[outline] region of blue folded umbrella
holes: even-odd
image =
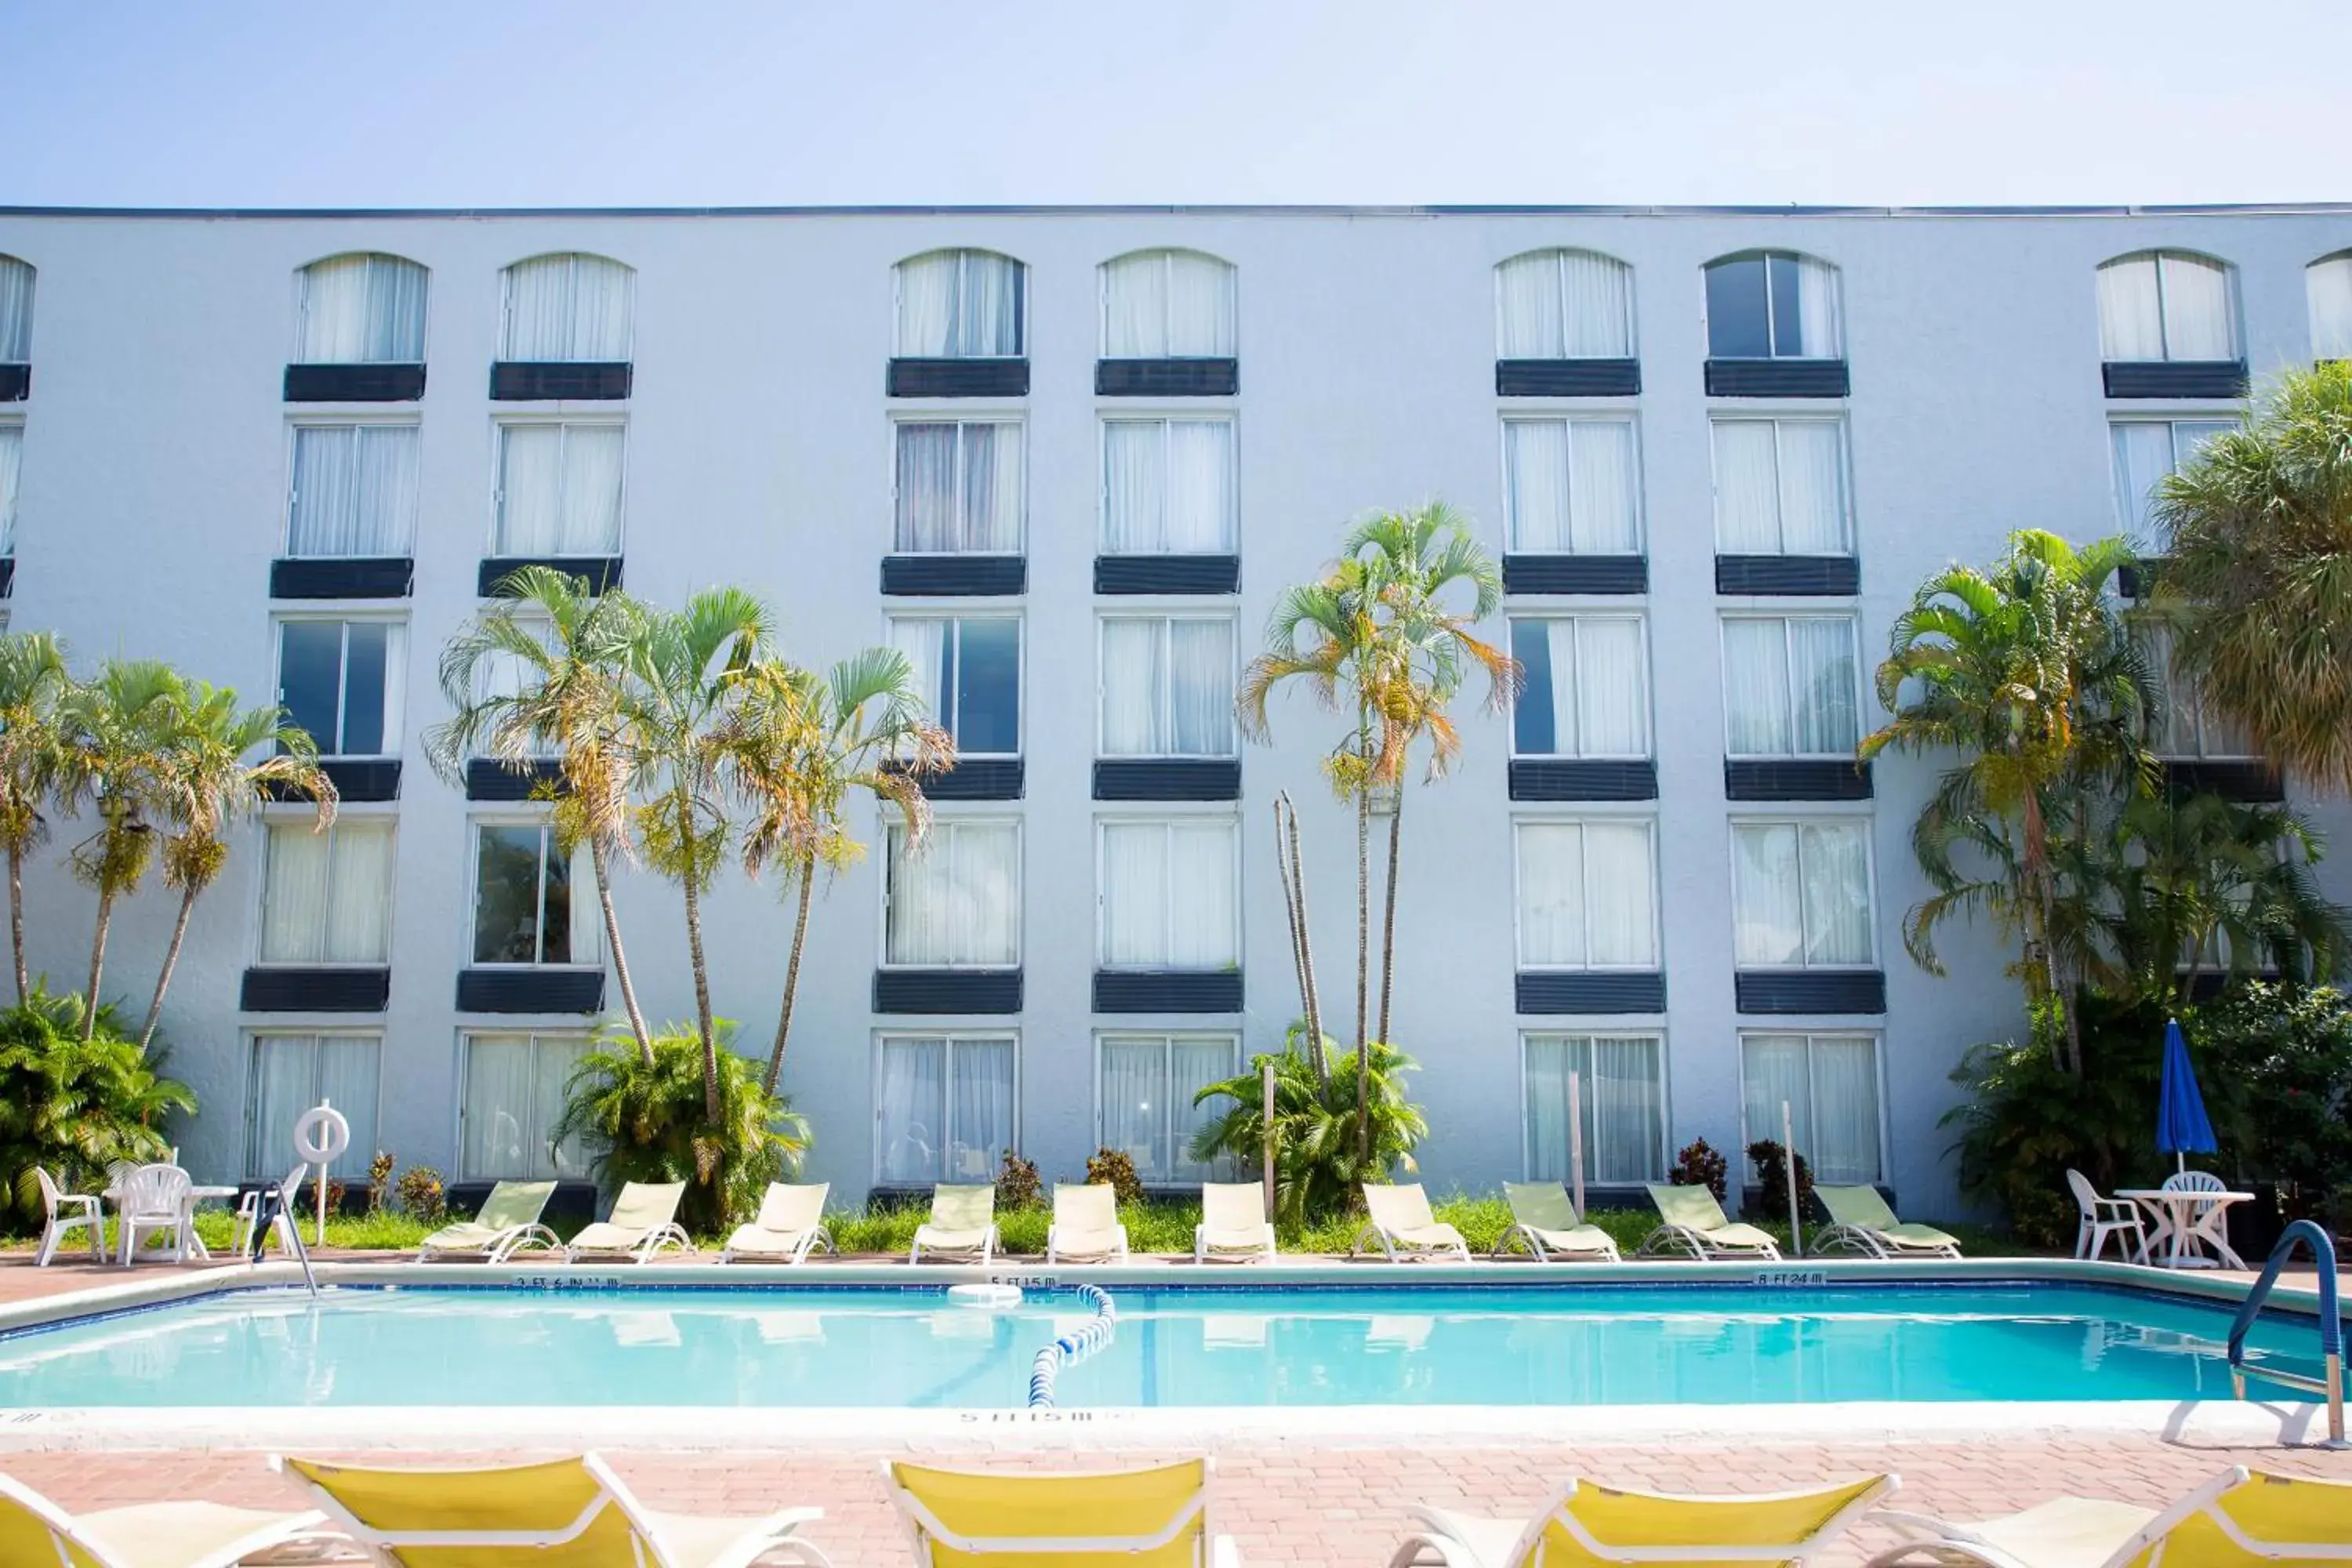
[[[2157,1127],[2157,1146],[2161,1152],[2176,1152],[2184,1170],[2186,1152],[2213,1152],[2219,1148],[2189,1058],[2185,1040],[2177,1021],[2168,1021]]]

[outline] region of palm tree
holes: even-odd
[[[164,722],[157,794],[160,814],[173,825],[162,849],[164,882],[182,890],[181,904],[139,1040],[143,1052],[152,1040],[196,900],[216,879],[229,857],[225,828],[272,801],[305,796],[316,803],[315,829],[323,831],[336,815],[337,791],[317,762],[317,744],[307,731],[291,724],[278,706],[239,710],[235,690],[192,680],[172,698]],[[255,761],[250,754],[266,746],[271,752]]]
[[[61,643],[51,633],[30,632],[0,635],[0,844],[5,847],[14,979],[20,1004],[29,998],[23,910],[22,874],[26,857],[45,838],[47,824],[42,813],[57,784],[59,769],[58,706],[70,683]]]
[[[865,848],[849,831],[845,811],[852,791],[861,791],[895,808],[905,826],[908,850],[919,847],[931,817],[919,780],[953,765],[953,741],[926,714],[912,665],[898,649],[869,647],[823,675],[773,659],[761,659],[740,674],[736,702],[723,727],[722,738],[732,782],[751,806],[741,846],[744,868],[755,877],[771,859],[782,862],[797,890],[797,906],[776,1030],[762,1087],[774,1094],[788,1040],[818,868],[837,871],[857,861]]]
[[[89,683],[70,688],[59,706],[63,742],[58,799],[69,812],[89,804],[98,812],[99,828],[71,852],[73,871],[99,894],[83,1025],[85,1040],[93,1037],[99,1017],[105,951],[115,901],[138,888],[153,858],[156,839],[150,818],[163,804],[166,741],[184,682],[169,666],[154,660],[123,660],[106,663]]]
[[[2338,361],[2284,374],[2242,429],[2218,434],[2159,489],[2154,514],[2170,552],[2155,578],[2155,606],[2175,624],[2175,667],[2213,710],[2243,728],[2261,754],[2328,790],[2352,793],[2352,363]]]
[[[2100,541],[2077,551],[2053,533],[2023,530],[2011,535],[2006,557],[1989,571],[1956,565],[1929,577],[1892,628],[1890,655],[1876,671],[1876,697],[1893,717],[1859,746],[1864,761],[1890,748],[1911,752],[1958,752],[1962,761],[1944,773],[1913,828],[1913,851],[1935,891],[1906,915],[1904,941],[1914,960],[1931,973],[1943,973],[1933,937],[1943,919],[1982,907],[2022,942],[2019,969],[2034,1000],[2065,995],[2053,942],[2060,889],[2053,875],[2053,831],[2088,834],[2089,797],[2101,782],[2142,788],[2155,769],[2145,742],[2161,709],[2160,689],[2107,597],[2107,584],[2131,554],[2123,540]],[[2069,1007],[2069,1069],[2080,1070]]]
[[[643,608],[623,594],[592,595],[586,579],[535,564],[517,569],[499,586],[508,598],[483,611],[444,647],[438,679],[454,716],[425,732],[425,757],[438,775],[457,783],[470,756],[491,757],[522,769],[551,745],[562,764],[565,788],[555,806],[559,837],[566,847],[583,842],[589,847],[602,922],[623,1005],[642,1060],[652,1063],[651,1036],[636,996],[612,895],[614,864],[632,852],[629,813],[632,759],[625,739],[623,690],[628,642],[645,618]],[[498,679],[511,670],[521,674],[519,680]]]

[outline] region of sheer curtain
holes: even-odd
[[[950,635],[953,623],[938,617],[897,617],[889,623],[889,644],[908,658],[918,696],[928,714],[940,726],[952,729],[955,715],[941,703],[953,690],[946,668],[950,654]]]
[[[1530,553],[1569,553],[1573,552],[1569,426],[1566,421],[1514,419],[1504,422],[1507,506],[1513,551]]]
[[[1647,824],[1591,821],[1583,826],[1584,878],[1588,907],[1589,963],[1593,968],[1657,968],[1652,836]]]
[[[2160,421],[2134,420],[2113,422],[2111,429],[2117,510],[2125,529],[2145,539],[2154,537],[2153,504],[2158,486],[2173,469],[2173,441],[2170,425]]]
[[[2314,359],[2352,359],[2352,252],[2315,261],[2305,272]],[[6,280],[4,268],[0,268],[0,361],[6,361]]]
[[[531,1044],[529,1036],[476,1035],[467,1037],[459,1171],[462,1178],[472,1180],[522,1179],[533,1174],[530,1154],[533,1075]]]
[[[1159,548],[1176,553],[1232,553],[1235,548],[1234,426],[1227,420],[1178,419],[1167,422],[1166,498],[1163,513],[1165,536]]]
[[[936,822],[925,847],[916,855],[906,853],[902,828],[893,827],[888,846],[890,887],[887,951],[890,963],[913,966],[1005,967],[1019,963],[1020,896],[1017,828],[1011,823]]]
[[[1585,898],[1586,873],[1583,832],[1577,824],[1522,823],[1517,830],[1520,966],[1524,968],[1583,968],[1588,963]]]
[[[1559,252],[1542,251],[1507,259],[1496,268],[1498,357],[1504,359],[1546,359],[1565,356],[1564,302],[1560,285]]]
[[[1239,963],[1234,830],[1232,822],[1182,821],[1167,827],[1170,944],[1166,961],[1174,969],[1221,970]]]
[[[575,1134],[556,1144],[550,1142],[565,1107],[570,1075],[594,1047],[586,1037],[533,1037],[532,1124],[534,1140],[532,1174],[571,1180],[590,1175],[593,1160],[589,1142],[584,1134]]]
[[[616,260],[583,254],[541,256],[506,268],[506,310],[499,358],[505,361],[613,363],[629,360],[634,271]]]
[[[1783,1102],[1789,1106],[1791,1139],[1818,1180],[1830,1180],[1822,1169],[1814,1145],[1807,1042],[1802,1035],[1749,1035],[1742,1039],[1745,1131],[1748,1141],[1781,1141]],[[1756,1178],[1756,1167],[1747,1165],[1749,1180]]]
[[[1161,358],[1171,354],[1169,328],[1171,280],[1166,252],[1151,251],[1119,258],[1103,265],[1104,312],[1103,357],[1113,359]]]
[[[1569,1074],[1583,1071],[1583,1039],[1532,1035],[1525,1040],[1524,1127],[1524,1164],[1528,1180],[1566,1182],[1568,1178],[1567,1103]]]
[[[1162,508],[1167,495],[1165,425],[1160,421],[1116,419],[1104,423],[1104,548],[1107,553],[1154,552],[1166,549],[1166,531]]]
[[[29,363],[35,269],[27,263],[0,256],[0,363]]]
[[[621,544],[621,510],[625,430],[621,425],[564,426],[563,506],[558,553],[617,554]]]
[[[899,552],[938,553],[954,550],[957,536],[956,506],[958,492],[958,426],[946,423],[901,423],[896,428],[896,535],[893,547]]]
[[[1178,250],[1168,253],[1168,354],[1176,357],[1233,358],[1237,355],[1236,271],[1230,263],[1199,252]]]
[[[890,1038],[881,1041],[876,1117],[877,1176],[882,1184],[903,1184],[940,1180],[946,1173],[943,1157],[945,1141],[947,1041],[936,1038]]]
[[[263,907],[257,956],[261,963],[316,963],[326,960],[331,855],[335,829],[316,833],[308,824],[271,823],[266,828]]]
[[[1170,623],[1169,642],[1171,749],[1180,756],[1230,757],[1236,753],[1234,711],[1234,628],[1232,620],[1220,618],[1178,618]]]
[[[975,1182],[992,1181],[1003,1153],[1014,1148],[1014,1047],[1011,1040],[961,1039],[950,1041],[949,1063],[950,1083],[950,1180]]]
[[[1842,555],[1848,552],[1843,488],[1843,426],[1832,419],[1776,421],[1780,504],[1780,552],[1796,555]]]
[[[2102,360],[2109,362],[2154,361],[2165,358],[2164,315],[2156,256],[2143,255],[2110,261],[2100,268],[2096,276]]]
[[[380,1043],[373,1036],[328,1035],[320,1037],[312,1105],[324,1101],[345,1116],[352,1137],[344,1153],[328,1165],[331,1176],[362,1179],[377,1150]]]
[[[980,251],[962,252],[956,315],[950,353],[954,357],[1019,357],[1024,351],[1022,327],[1023,266],[1010,258]]]
[[[1024,498],[1023,427],[1013,421],[901,424],[898,428],[897,475],[897,547],[900,552],[1016,553],[1020,551]]]
[[[1641,542],[1633,426],[1629,420],[1579,420],[1570,423],[1570,531],[1571,550],[1580,553],[1640,553]]]
[[[1776,322],[1776,353],[1778,356],[1835,359],[1843,356],[1842,333],[1837,295],[1837,269],[1830,264],[1810,258],[1773,258],[1773,267],[1794,266],[1796,276],[1799,320],[1793,345],[1786,323]]]
[[[297,426],[294,434],[294,476],[289,536],[289,554],[305,557],[400,556],[409,553],[417,508],[417,428],[412,425]]]
[[[1165,620],[1146,617],[1111,617],[1102,622],[1101,735],[1105,756],[1153,756],[1168,754],[1171,744],[1163,691],[1167,689]]]
[[[1165,1180],[1173,1174],[1163,1160],[1166,1111],[1163,1083],[1166,1043],[1162,1038],[1105,1038],[1101,1041],[1100,1124],[1097,1135],[1102,1145],[1129,1154],[1139,1177],[1147,1181]]]
[[[329,258],[304,268],[299,362],[307,363],[423,363],[427,273],[421,265],[394,257],[373,254]]]
[[[1818,1181],[1846,1184],[1876,1183],[1881,1177],[1879,1105],[1875,1042],[1867,1037],[1814,1037],[1810,1041],[1813,1110],[1811,1148],[1804,1151]]]
[[[1801,827],[1802,915],[1805,931],[1804,962],[1809,965],[1867,965],[1873,961],[1868,854],[1864,829],[1852,824],[1806,824]]]
[[[1167,830],[1162,823],[1106,823],[1101,831],[1102,877],[1101,963],[1109,970],[1168,967],[1172,949],[1172,889]]]
[[[500,426],[500,470],[496,553],[509,556],[545,556],[558,553],[563,534],[564,427],[550,424],[512,424]]]
[[[1734,616],[1723,621],[1725,689],[1727,726],[1727,747],[1730,756],[1790,756],[1795,749],[1790,716],[1792,705],[1785,622],[1777,618]]]
[[[295,1121],[317,1102],[310,1097],[316,1076],[317,1037],[266,1035],[255,1038],[253,1076],[248,1096],[247,1173],[251,1179],[282,1179],[294,1163],[291,1141]]]
[[[2197,257],[2168,252],[2158,259],[2166,358],[2181,361],[2221,361],[2235,359],[2238,355],[2230,271],[2226,265]]]
[[[1791,617],[1787,624],[1793,716],[1793,751],[1800,755],[1843,755],[1852,753],[1859,741],[1858,698],[1853,624],[1850,617]]]
[[[1631,268],[1612,258],[1580,249],[1541,251],[1507,260],[1496,268],[1499,359],[1632,358]]]
[[[923,358],[945,357],[949,352],[949,336],[955,301],[959,252],[941,251],[900,261],[895,268],[898,319],[897,351],[898,357]]]
[[[982,553],[1019,553],[1021,550],[1025,491],[1024,467],[1024,426],[1013,421],[967,423],[960,427],[962,459],[962,519],[957,549]]]
[[[346,816],[329,831],[331,847],[324,958],[331,963],[370,964],[388,963],[389,924],[394,859],[394,828],[390,821],[354,820]]]
[[[1712,425],[1715,467],[1717,550],[1724,554],[1770,554],[1781,552],[1779,521],[1780,486],[1774,424],[1767,419],[1717,419]]]
[[[1103,356],[1113,359],[1181,357],[1231,358],[1236,353],[1234,268],[1221,260],[1194,251],[1162,250],[1134,253],[1103,264],[1104,303]]]
[[[21,426],[0,425],[0,556],[13,553],[14,530],[20,483],[22,439]]]
[[[1575,681],[1581,729],[1559,728],[1558,734],[1578,734],[1578,754],[1589,757],[1646,757],[1650,753],[1642,620],[1630,616],[1582,616],[1567,623],[1554,622],[1553,658],[1555,704],[1559,685],[1559,634],[1564,626],[1573,627]]]
[[[1193,1137],[1217,1113],[1214,1105],[1195,1106],[1193,1098],[1203,1088],[1234,1076],[1239,1068],[1237,1042],[1231,1037],[1177,1037],[1170,1042],[1167,1101],[1170,1130],[1169,1176],[1184,1181],[1212,1179],[1216,1173],[1215,1163],[1195,1162],[1189,1153]]]
[[[1733,876],[1736,962],[1739,967],[1797,967],[1805,958],[1804,904],[1799,871],[1798,830],[1792,824],[1735,824],[1733,831]]]
[[[1646,1037],[1596,1037],[1591,1043],[1591,1090],[1584,1094],[1591,1123],[1586,1143],[1589,1179],[1601,1183],[1628,1184],[1654,1180],[1663,1173],[1663,1094],[1659,1041]]]

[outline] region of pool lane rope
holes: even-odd
[[[1087,1357],[1110,1341],[1117,1324],[1116,1306],[1108,1293],[1097,1286],[1084,1283],[1072,1287],[1076,1294],[1095,1310],[1092,1318],[1083,1325],[1056,1338],[1053,1343],[1040,1350],[1034,1360],[1029,1387],[1028,1408],[1049,1410],[1055,1408],[1055,1385],[1060,1369]]]

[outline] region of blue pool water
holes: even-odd
[[[1118,1322],[1108,1347],[1060,1373],[1061,1407],[1389,1405],[1502,1405],[2228,1398],[2225,1311],[2192,1301],[2067,1285],[1866,1286],[1780,1289],[1694,1283],[1683,1286],[1115,1289]],[[330,1289],[320,1301],[282,1290],[245,1292],[0,1338],[0,1408],[104,1406],[637,1405],[974,1408],[1021,1406],[1034,1353],[1091,1310],[1068,1291],[1032,1291],[1018,1309],[995,1313],[950,1303],[941,1289],[627,1289],[564,1293],[425,1288]],[[2307,1320],[2262,1321],[2251,1342],[2262,1360],[2316,1374],[2316,1335]]]

